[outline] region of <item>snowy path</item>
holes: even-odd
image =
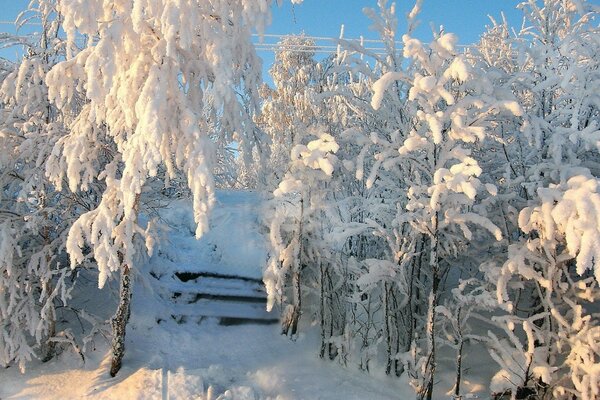
[[[147,268],[152,279],[150,284],[169,308],[156,315],[156,321],[160,323],[172,319],[179,323],[201,323],[207,318],[217,318],[222,325],[249,323],[277,323],[278,315],[266,313],[266,295],[261,277],[266,258],[266,251],[263,235],[259,232],[258,211],[260,204],[258,196],[249,192],[230,192],[218,193],[218,205],[210,219],[211,230],[198,241],[194,237],[189,222],[191,217],[189,204],[177,202],[161,215],[172,228],[168,238],[160,243],[158,254],[149,261]]]
[[[188,203],[181,201],[173,203],[168,210],[161,212],[161,216],[171,229],[167,237],[163,238],[159,256],[150,261],[157,272],[167,272],[175,270],[193,272],[213,272],[221,274],[242,276],[260,279],[267,256],[267,250],[258,220],[261,204],[260,196],[252,192],[222,191],[217,194],[217,204],[211,215],[210,222],[210,230],[199,241],[194,238],[195,226],[191,209]]]
[[[407,386],[396,378],[368,376],[354,369],[345,369],[334,363],[321,360],[317,357],[318,338],[313,332],[302,336],[295,342],[280,336],[278,324],[222,326],[217,319],[203,315],[201,323],[177,323],[173,316],[182,305],[199,314],[214,295],[246,297],[253,310],[265,314],[264,305],[260,301],[252,302],[252,296],[261,297],[256,286],[266,258],[266,248],[257,221],[259,198],[252,193],[225,192],[219,194],[220,207],[215,211],[211,220],[212,231],[198,241],[193,238],[193,222],[189,208],[185,204],[177,203],[163,215],[172,228],[157,252],[139,272],[134,289],[132,315],[126,338],[126,354],[122,369],[115,379],[108,376],[108,343],[102,339],[98,340],[96,351],[88,352],[85,364],[69,353],[47,364],[33,364],[24,376],[14,368],[0,372],[0,399],[159,399],[231,399],[246,400],[269,399],[401,399],[415,397]],[[175,270],[213,275],[195,281],[192,274],[187,282],[173,278]],[[250,278],[242,281],[229,280],[225,288],[214,274],[234,275]],[[164,290],[179,294],[180,302],[165,299]],[[188,303],[189,296],[197,296],[199,291],[205,293],[193,303]],[[184,293],[190,282],[197,285],[191,293]],[[105,306],[107,316],[115,307],[112,303]],[[98,292],[98,302],[102,303],[106,292]],[[235,312],[236,308],[230,304],[230,311]]]

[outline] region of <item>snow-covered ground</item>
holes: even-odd
[[[279,335],[276,326],[252,326],[224,327],[211,323],[180,325],[174,324],[149,326],[138,319],[134,312],[127,339],[128,346],[123,368],[115,378],[109,378],[106,346],[99,347],[95,352],[89,353],[85,364],[71,355],[44,365],[33,365],[24,376],[13,368],[3,371],[0,378],[0,399],[27,399],[31,398],[60,399],[94,398],[101,399],[217,399],[220,395],[224,399],[371,399],[413,398],[411,391],[394,378],[373,378],[357,371],[351,371],[321,360],[316,355],[316,345],[312,337],[302,337],[295,343]]]
[[[123,367],[115,379],[108,376],[109,353],[107,339],[96,338],[95,350],[87,352],[85,362],[71,352],[67,352],[57,359],[45,364],[32,363],[24,375],[14,367],[0,372],[0,399],[74,399],[83,398],[106,399],[368,399],[414,398],[414,394],[405,382],[396,378],[368,375],[352,368],[343,368],[334,362],[322,361],[317,355],[318,339],[314,333],[302,334],[296,342],[280,335],[278,325],[256,325],[220,326],[215,319],[205,319],[200,323],[176,323],[170,316],[177,306],[161,295],[161,282],[152,275],[166,276],[176,271],[200,271],[259,278],[268,253],[257,221],[260,199],[254,193],[219,192],[219,205],[212,215],[211,230],[200,241],[193,238],[194,227],[190,209],[184,202],[176,202],[160,214],[172,228],[163,238],[153,257],[139,269],[136,280],[131,320],[127,332],[127,347]],[[101,304],[106,318],[114,311],[114,301],[108,301],[110,287],[100,291],[94,288],[94,282],[89,280],[89,300]],[[112,281],[110,286],[115,290],[116,282]]]
[[[219,191],[217,195],[217,204],[212,211],[210,221],[210,229],[199,241],[193,236],[196,229],[190,204],[183,201],[173,202],[168,209],[160,212],[163,222],[170,228],[160,246],[160,257],[155,257],[149,261],[154,271],[169,271],[175,268],[188,271],[200,271],[260,278],[267,258],[267,250],[264,236],[259,232],[260,226],[258,219],[262,202],[258,194],[246,191]]]

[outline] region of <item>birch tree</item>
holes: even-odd
[[[69,123],[68,133],[58,140],[47,167],[47,174],[59,190],[66,186],[74,192],[87,190],[93,177],[99,176],[105,186],[99,205],[83,215],[70,227],[66,248],[73,266],[92,256],[98,265],[100,288],[114,272],[121,275],[120,303],[113,320],[113,357],[110,373],[114,376],[120,368],[124,349],[125,327],[130,314],[131,276],[138,256],[144,251],[152,251],[152,235],[137,222],[147,179],[156,176],[160,165],[165,167],[167,179],[174,176],[176,170],[181,170],[186,177],[193,199],[194,218],[197,224],[196,236],[200,237],[208,228],[208,213],[215,201],[213,171],[215,160],[215,142],[211,140],[209,123],[218,127],[226,142],[237,141],[245,150],[252,147],[252,138],[245,134],[256,104],[247,109],[242,106],[236,90],[246,91],[255,99],[260,76],[260,64],[250,40],[252,29],[262,31],[269,19],[270,0],[204,2],[165,0],[95,0],[91,1],[63,0],[56,6],[63,19],[67,40],[67,59],[54,67],[47,76],[50,100],[64,113],[73,112],[73,101],[80,96],[86,102]],[[208,120],[201,115],[204,108],[211,110]],[[89,256],[82,250],[87,244],[92,248]],[[79,51],[77,44],[83,38],[85,47]],[[100,159],[106,152],[110,156],[105,160]]]
[[[519,196],[510,202],[517,217],[510,224],[520,229],[508,245],[508,256],[504,261],[492,260],[482,265],[482,270],[495,291],[491,293],[501,311],[495,319],[502,331],[490,334],[492,356],[501,367],[491,383],[494,392],[510,391],[513,397],[528,393],[543,398],[598,398],[596,375],[588,366],[598,362],[598,327],[594,317],[594,303],[598,297],[598,269],[593,261],[598,258],[597,231],[598,138],[598,73],[599,33],[597,23],[598,7],[584,1],[546,1],[542,2],[526,1],[520,5],[525,17],[525,28],[514,37],[506,37],[504,41],[513,53],[500,67],[513,76],[502,83],[517,95],[526,113],[512,143],[506,143],[505,152],[514,168],[506,173],[517,186]]]
[[[67,304],[74,278],[66,279],[71,273],[65,258],[64,249],[68,226],[78,214],[81,207],[90,204],[94,200],[83,200],[69,192],[57,193],[45,175],[45,165],[57,140],[66,130],[64,116],[48,101],[48,88],[45,82],[49,71],[63,56],[62,41],[58,36],[61,21],[57,20],[52,1],[31,1],[28,11],[23,13],[16,22],[18,26],[29,18],[41,21],[41,34],[35,39],[11,34],[2,39],[5,46],[22,46],[23,57],[0,76],[0,339],[0,364],[7,366],[15,362],[23,372],[27,362],[36,357],[46,362],[55,356],[57,342],[69,342],[77,348],[70,330],[59,328],[57,307]]]

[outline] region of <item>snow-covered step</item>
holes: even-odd
[[[221,324],[226,325],[231,325],[245,323],[274,323],[278,322],[278,316],[274,314],[267,312],[264,304],[259,304],[244,302],[228,301],[201,300],[192,304],[181,304],[176,307],[171,317],[180,323],[189,322],[199,322],[206,317],[219,319]]]
[[[171,275],[155,276],[161,287],[161,297],[172,304],[170,317],[179,323],[199,323],[206,318],[217,318],[221,324],[226,325],[249,323],[265,324],[278,322],[278,315],[266,312],[266,306],[267,296],[262,281],[256,278],[216,273],[215,272],[197,271],[181,271],[175,272]]]
[[[263,286],[256,284],[250,284],[238,281],[216,281],[211,279],[207,279],[194,284],[185,284],[178,282],[173,282],[163,285],[164,289],[173,294],[172,298],[174,299],[183,294],[197,294],[202,295],[198,298],[212,298],[216,296],[239,297],[247,299],[247,301],[266,301],[267,296]]]
[[[262,295],[254,293],[246,293],[242,291],[227,291],[215,289],[203,290],[193,289],[191,288],[187,291],[172,291],[171,298],[175,304],[191,304],[196,303],[201,300],[244,302],[262,304],[266,304],[267,300],[263,293]]]
[[[193,271],[180,271],[174,273],[174,276],[180,281],[185,283],[190,282],[190,283],[197,282],[201,280],[213,280],[214,282],[221,281],[241,282],[252,283],[259,285],[262,285],[262,279],[258,278],[248,277],[236,275],[222,274],[213,272]]]
[[[212,300],[231,301],[255,303],[266,303],[266,294],[262,282],[256,279],[210,273],[186,272],[178,272],[174,274],[174,281],[163,286],[171,293],[171,298],[175,303],[182,304],[196,303],[200,300]]]
[[[257,280],[250,278],[223,276],[215,276],[215,274],[208,274],[211,276],[200,276],[192,280],[180,280],[177,275],[181,273],[176,273],[174,281],[164,286],[173,292],[184,292],[188,291],[192,288],[197,291],[209,294],[226,294],[234,296],[264,298],[266,298],[266,293],[262,281]]]

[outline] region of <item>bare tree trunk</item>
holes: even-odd
[[[419,297],[419,278],[422,260],[423,259],[422,254],[425,244],[424,243],[425,239],[422,236],[415,246],[416,253],[421,255],[418,257],[413,257],[411,261],[410,278],[407,289],[408,293],[407,296],[408,300],[403,315],[405,320],[404,325],[405,325],[402,337],[402,348],[398,347],[398,351],[409,352],[414,339],[414,333],[416,329]],[[398,359],[397,362],[396,375],[399,376],[404,372],[404,366]],[[400,344],[400,336],[399,338],[399,346]]]
[[[435,333],[435,313],[437,288],[439,281],[439,277],[434,277],[434,288],[432,288],[428,301],[427,327],[426,327],[428,359],[424,376],[424,384],[418,398],[430,400],[432,399],[433,391],[434,379],[436,367],[436,356]],[[437,275],[437,271],[433,273]]]
[[[121,368],[125,350],[125,340],[126,328],[130,315],[130,304],[132,295],[131,288],[131,282],[130,269],[128,265],[123,265],[121,272],[120,293],[120,301],[116,312],[111,321],[111,325],[113,334],[112,345],[112,358],[110,372],[110,374],[113,378]]]
[[[365,312],[367,316],[367,319],[364,324],[364,332],[362,335],[362,345],[361,352],[367,349],[372,344],[369,337],[371,329],[374,325],[373,321],[372,304],[373,299],[370,294],[367,299],[367,304],[365,308]],[[361,356],[360,368],[365,371],[369,372],[370,368],[370,355],[368,352],[364,352]]]
[[[41,348],[42,357],[41,361],[46,362],[50,361],[54,357],[56,350],[56,343],[53,339],[56,334],[56,313],[53,304],[50,311],[48,326],[48,331],[46,339]],[[44,290],[47,294],[47,296],[51,296],[52,290],[51,282],[48,280],[44,282]]]
[[[327,347],[326,342],[328,338],[326,338],[326,320],[325,311],[326,307],[325,282],[325,274],[322,262],[320,265],[320,319],[321,341],[320,354],[320,358],[324,358],[325,353]]]
[[[457,399],[460,395],[460,386],[462,378],[462,354],[464,342],[460,339],[459,347],[457,351],[456,368],[456,379],[454,389],[454,395]]]
[[[49,315],[47,317],[48,321],[48,331],[47,336],[41,347],[42,362],[48,362],[54,357],[56,348],[56,343],[53,339],[56,334],[56,313],[54,304],[50,305]],[[50,234],[50,227],[48,221],[48,212],[43,212],[44,222],[44,226],[42,230],[42,235],[44,243],[44,248],[48,247],[51,241]],[[53,303],[52,294],[52,285],[51,278],[43,281],[42,285],[42,289],[48,301]],[[50,269],[51,258],[50,254],[46,253],[45,260],[46,268]],[[46,200],[44,195],[41,201],[40,206],[43,210],[46,206]],[[48,118],[46,123],[49,123]],[[45,31],[44,36],[47,34]]]
[[[426,327],[428,357],[424,377],[424,384],[418,396],[419,399],[431,400],[433,395],[434,378],[436,367],[435,318],[436,314],[435,309],[437,306],[437,299],[440,281],[437,228],[438,216],[437,211],[433,219],[433,233],[430,244],[430,258],[429,262],[432,275],[432,285],[428,300],[427,326]]]
[[[301,297],[301,287],[300,270],[294,272],[293,278],[294,290],[294,310],[292,314],[291,329],[290,335],[295,336],[297,333],[298,325],[301,313],[302,298]]]
[[[288,305],[287,307],[282,325],[282,334],[286,335],[295,336],[297,332],[298,325],[301,313],[301,290],[300,271],[294,271],[292,275],[293,295],[293,304]]]
[[[334,330],[337,335],[342,335],[344,323],[341,312],[341,307],[339,303],[339,298],[336,297],[336,292],[334,289],[333,278],[331,277],[331,273],[329,269],[326,269],[325,274],[328,290],[329,308],[330,312],[329,325],[329,338],[334,337]],[[328,345],[329,359],[332,360],[336,358],[339,353],[339,348],[330,342]],[[335,307],[337,299],[337,309]]]
[[[112,336],[112,357],[110,374],[113,378],[118,372],[122,365],[122,360],[125,353],[125,342],[126,326],[130,317],[130,305],[132,296],[130,266],[123,263],[124,257],[120,251],[118,254],[121,265],[121,276],[120,285],[119,302],[116,313],[111,320]],[[140,194],[136,194],[134,206],[136,220],[139,207],[140,199]]]
[[[398,356],[401,351],[401,335],[404,333],[399,329],[401,328],[401,324],[405,324],[400,306],[398,302],[398,290],[394,288],[391,293],[391,296],[393,308],[393,314],[392,312],[394,331],[394,345],[395,343],[394,353],[393,368],[394,372],[397,377],[401,376],[404,371],[403,365]],[[405,330],[404,334],[406,334]]]
[[[392,350],[391,318],[390,313],[389,296],[390,296],[389,292],[388,283],[384,281],[384,287],[383,300],[385,328],[386,344],[386,374],[389,375],[391,374],[393,361]]]

